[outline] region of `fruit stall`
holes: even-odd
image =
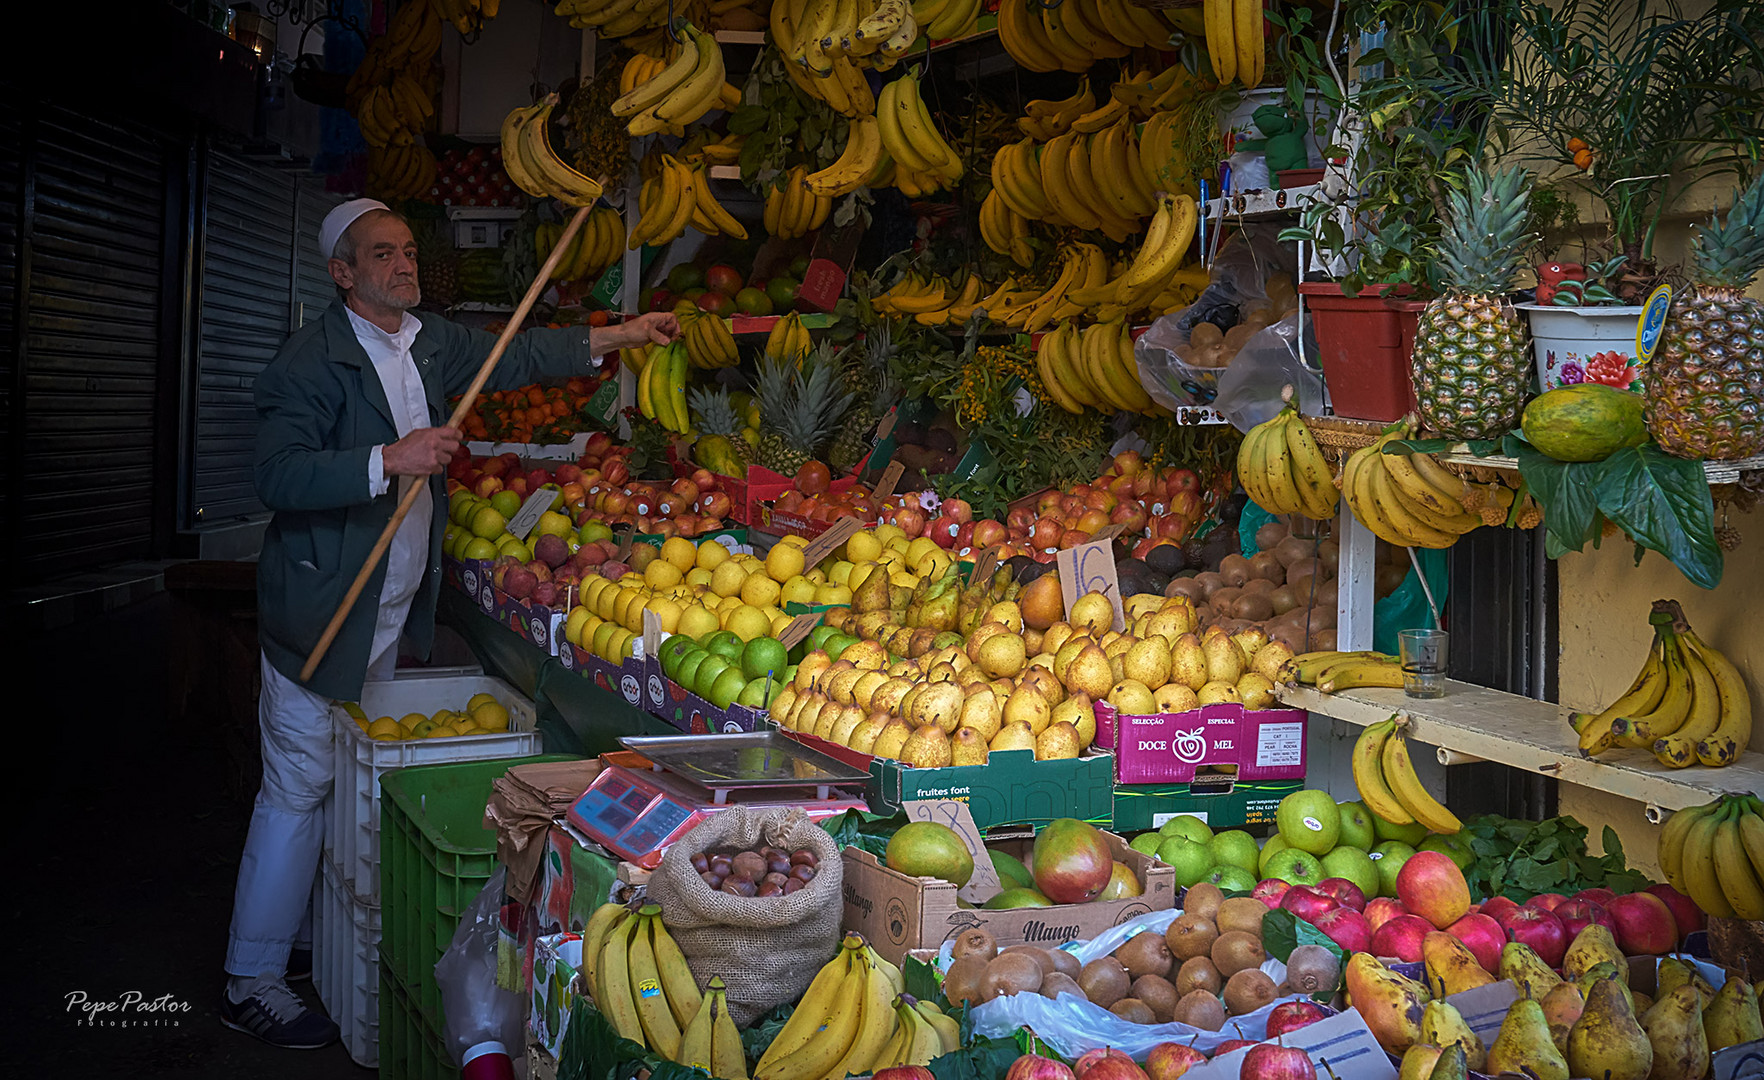
[[[441,620],[468,640],[482,673],[377,684],[336,714],[355,799],[325,851],[332,918],[318,988],[356,1060],[398,1076],[452,1076],[492,1044],[537,1076],[827,1080],[1470,1080],[1698,1080],[1748,1074],[1764,1049],[1764,751],[1751,719],[1764,656],[1743,593],[1764,571],[1749,520],[1764,476],[1764,179],[1755,168],[1760,72],[1737,61],[1764,33],[1755,5],[1717,0],[1698,16],[1638,17],[1613,0],[1500,0],[1482,21],[1388,0],[694,0],[566,0],[520,17],[581,46],[566,78],[527,78],[475,139],[439,114],[457,58],[509,14],[487,0],[404,0],[370,35],[346,99],[366,145],[361,186],[417,223],[426,307],[480,327],[598,327],[669,311],[679,336],[595,357],[591,372],[462,401],[466,440],[447,468]],[[1465,794],[1472,768],[1537,776],[1534,799]],[[1599,44],[1616,72],[1584,77],[1565,36]],[[455,975],[472,950],[495,955],[493,986]]]

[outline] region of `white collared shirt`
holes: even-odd
[[[393,538],[387,553],[387,571],[380,596],[376,628],[368,660],[370,664],[398,643],[412,601],[428,568],[429,540],[432,517],[432,496],[425,478],[399,477],[401,498],[408,483],[421,482],[421,492]],[[406,311],[398,332],[392,335],[345,307],[356,337],[370,359],[379,378],[400,439],[412,431],[432,426],[423,385],[410,351],[421,323]],[[369,494],[376,497],[391,489],[384,471],[383,446],[375,446],[369,454],[368,477]]]

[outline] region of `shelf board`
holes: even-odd
[[[713,35],[716,41],[720,44],[764,45],[768,37],[765,30],[716,30]]]
[[[740,181],[741,177],[741,170],[739,165],[713,165],[708,167],[707,171],[711,179]]]
[[[1283,190],[1255,189],[1234,195],[1206,200],[1203,211],[1206,218],[1217,220],[1221,215],[1221,206],[1226,220],[1250,219],[1298,213],[1320,194],[1321,184],[1313,184]]]
[[[1704,461],[1704,469],[1707,480],[1711,485],[1736,483],[1742,471],[1754,471],[1764,469],[1764,454],[1730,461]],[[1444,461],[1457,464],[1509,470],[1518,470],[1518,459],[1502,456],[1481,457],[1467,453],[1447,453],[1438,456]]]
[[[1764,790],[1764,753],[1746,752],[1732,767],[1668,769],[1643,749],[1616,748],[1589,760],[1579,754],[1566,707],[1448,679],[1446,696],[1431,700],[1409,699],[1401,689],[1365,688],[1327,695],[1307,686],[1295,686],[1280,694],[1285,704],[1362,726],[1382,721],[1399,711],[1407,714],[1412,722],[1407,732],[1414,740],[1469,756],[1605,791],[1654,807],[1675,811],[1706,803],[1721,792]]]

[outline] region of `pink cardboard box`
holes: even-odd
[[[1216,766],[1237,766],[1236,778],[1245,781],[1301,779],[1305,776],[1307,713],[1303,710],[1248,711],[1240,704],[1218,704],[1179,714],[1121,715],[1105,701],[1095,704],[1098,729],[1097,747],[1114,750],[1118,783],[1189,783],[1201,769]]]

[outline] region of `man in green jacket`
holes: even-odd
[[[287,989],[287,978],[310,974],[310,947],[297,955],[323,843],[324,801],[333,776],[331,700],[358,700],[365,680],[390,678],[402,637],[409,651],[426,657],[432,642],[445,522],[444,470],[460,444],[460,432],[446,426],[448,396],[465,391],[496,338],[413,309],[419,301],[415,242],[405,221],[379,202],[359,198],[334,209],[321,225],[319,243],[341,297],[318,320],[294,334],[254,384],[258,416],[255,475],[258,498],[274,512],[262,546],[258,574],[263,778],[241,861],[228,947],[222,1017],[228,1025],[285,1048],[317,1048],[337,1039],[338,1026]],[[680,329],[672,314],[651,313],[609,327],[527,331],[512,339],[485,389],[513,388],[541,378],[587,374],[612,349],[673,341]],[[424,489],[309,682],[298,672],[390,518],[407,484]]]

